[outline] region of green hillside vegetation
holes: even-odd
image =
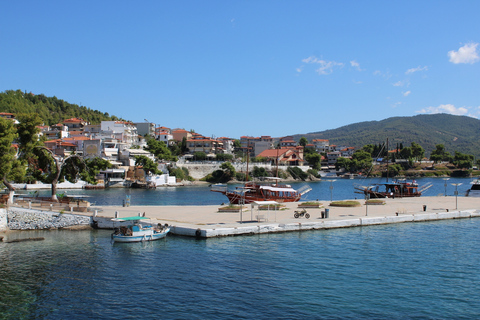
[[[75,118],[81,118],[93,124],[98,124],[102,121],[115,120],[120,120],[115,116],[111,116],[107,113],[103,113],[99,111],[88,108],[84,106],[79,106],[54,97],[47,97],[42,94],[37,95],[30,93],[25,93],[20,90],[9,90],[0,93],[0,112],[17,114],[24,113],[37,113],[43,121],[45,125],[53,125],[61,122],[66,119]]]
[[[413,141],[419,144],[426,150],[426,156],[429,156],[437,144],[443,144],[446,150],[452,154],[456,151],[480,157],[480,120],[465,116],[459,116],[444,114],[433,114],[431,115],[420,115],[409,117],[394,117],[379,121],[373,121],[357,123],[330,130],[305,134],[299,134],[294,136],[295,140],[299,141],[301,137],[306,137],[310,142],[314,139],[328,139],[330,144],[355,147],[360,148],[368,144],[381,144],[385,142],[388,137],[389,141],[389,150],[396,149],[397,144],[402,144],[408,147]]]

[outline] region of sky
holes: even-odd
[[[276,137],[322,131],[364,121],[381,120],[396,116],[444,113],[480,118],[480,1],[428,1],[424,0],[380,1],[252,1],[197,1],[121,1],[29,1],[2,1],[3,16],[0,20],[0,91],[18,90],[51,96],[135,122],[153,122],[160,126],[190,130],[211,137],[271,136]]]

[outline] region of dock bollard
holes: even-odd
[[[325,217],[325,211],[321,211],[321,218],[324,219]]]
[[[427,205],[423,205],[423,211],[426,211],[427,207]]]

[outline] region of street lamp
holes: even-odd
[[[447,195],[447,181],[451,178],[444,178],[442,179],[446,182],[444,183],[445,189],[445,198]]]
[[[458,186],[462,185],[464,183],[452,183],[453,186],[455,186],[455,190],[456,204],[456,211],[458,208],[458,189],[457,191]]]
[[[335,179],[331,180],[325,180],[329,182],[330,182],[330,187],[329,187],[331,195],[331,201],[333,201],[333,182],[334,182],[337,180]]]

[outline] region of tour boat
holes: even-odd
[[[405,180],[397,180],[397,181],[382,183],[374,184],[367,187],[363,186],[355,186],[356,193],[362,193],[370,198],[392,198],[399,197],[397,198],[410,197],[418,197],[422,195],[422,193],[432,186],[432,184],[428,183],[420,187],[416,181],[408,182]]]
[[[253,182],[248,182],[244,185],[233,190],[228,190],[226,185],[218,184],[212,186],[211,191],[222,193],[227,196],[231,204],[248,204],[257,201],[266,201],[287,202],[298,202],[304,194],[312,190],[308,185],[298,190],[293,189],[290,185],[281,185],[277,183],[264,185]]]
[[[170,230],[168,224],[163,225],[159,224],[156,226],[149,225],[145,225],[139,224],[140,220],[147,219],[149,218],[138,216],[133,217],[117,218],[111,220],[117,222],[132,222],[132,224],[127,226],[123,226],[114,229],[114,232],[111,236],[113,241],[118,242],[132,242],[151,241],[160,239],[165,238],[167,234]]]

